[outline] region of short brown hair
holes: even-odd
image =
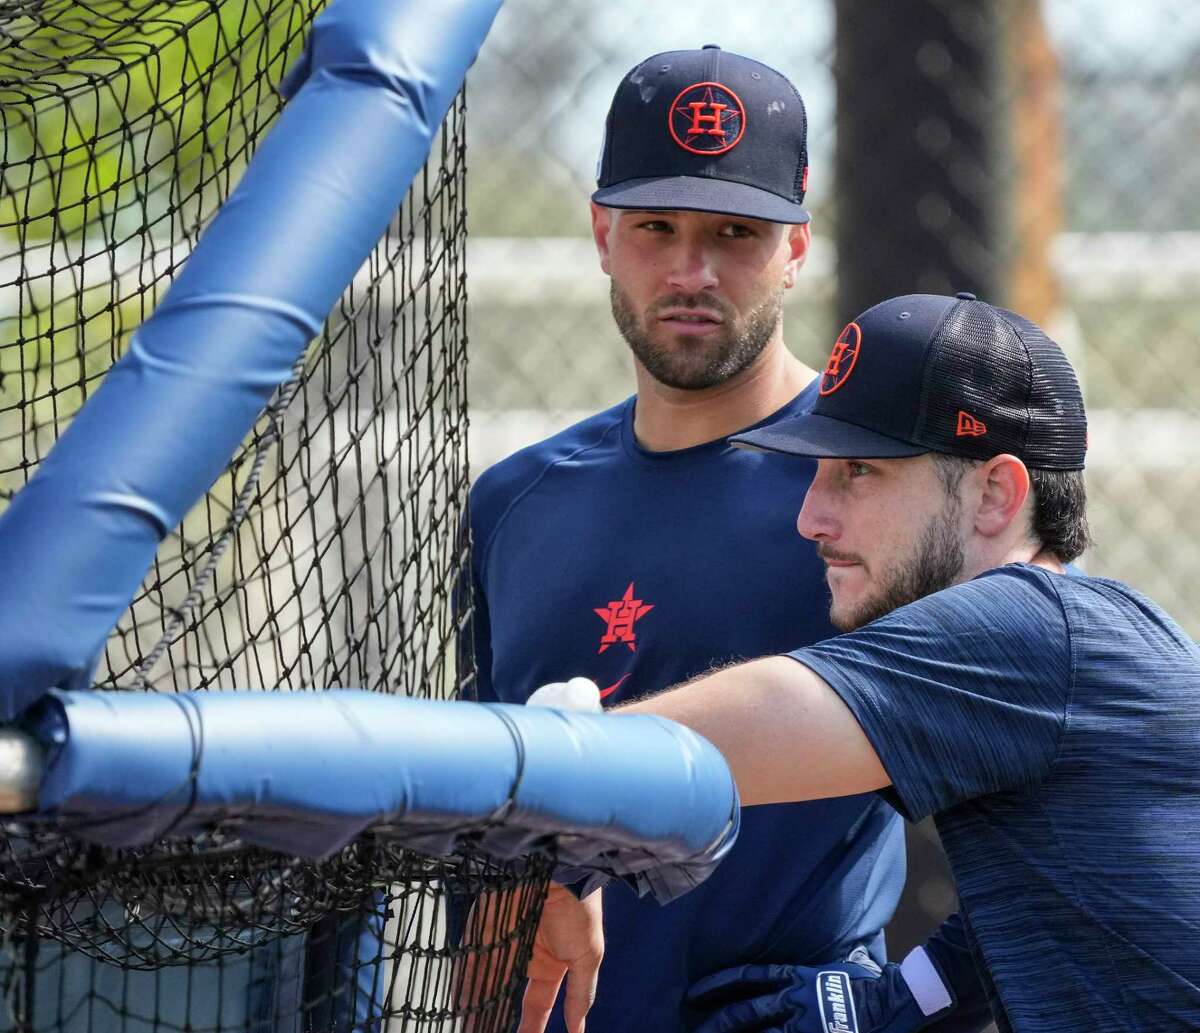
[[[1078,558],[1092,544],[1086,513],[1087,501],[1083,471],[1029,470],[1034,503],[1031,525],[1031,532],[1045,550],[1052,553],[1063,563],[1068,563]],[[978,465],[983,461],[931,452],[936,472],[948,494],[956,492],[967,469]]]

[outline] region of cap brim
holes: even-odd
[[[814,413],[807,413],[755,430],[735,435],[728,442],[738,447],[812,458],[833,458],[862,459],[911,457],[928,453],[930,448],[887,436],[851,423]]]
[[[595,191],[591,199],[599,204],[614,208],[645,210],[676,210],[709,212],[734,215],[766,221],[793,224],[807,223],[811,216],[802,206],[776,194],[746,184],[703,177],[670,176],[626,180]]]

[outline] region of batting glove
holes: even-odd
[[[602,707],[598,685],[586,678],[576,677],[566,682],[550,683],[539,688],[527,699],[526,705],[548,707],[557,709],[601,712]]]
[[[687,994],[691,1006],[712,1011],[694,1033],[911,1033],[944,1016],[954,1001],[922,948],[917,948],[902,965],[890,964],[881,969],[860,946],[842,963],[818,966],[746,965],[730,968],[698,981]],[[917,985],[916,993],[906,977],[905,969]]]

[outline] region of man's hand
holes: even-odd
[[[944,1007],[928,1014],[922,1011],[898,964],[888,964],[882,971],[862,948],[856,948],[846,962],[819,966],[745,965],[727,969],[698,981],[687,994],[692,1007],[710,1012],[695,1033],[744,1033],[766,1029],[786,1033],[913,1033],[946,1014],[952,1003],[943,985]]]
[[[603,708],[601,703],[599,689],[592,680],[582,677],[573,677],[569,681],[546,684],[537,689],[526,701],[526,705],[589,712],[601,712]]]
[[[568,1033],[584,1033],[586,1015],[595,999],[599,968],[604,952],[602,920],[602,891],[596,890],[582,900],[577,899],[570,891],[556,884],[551,884],[536,934],[527,974],[528,980],[523,1002],[519,1033],[544,1033],[564,976],[568,980],[564,1001],[564,1017]]]
[[[519,1033],[542,1033],[547,1024],[563,978],[567,978],[564,1017],[568,1033],[584,1033],[586,1015],[595,998],[599,967],[604,951],[602,920],[602,893],[597,889],[581,901],[563,887],[551,883],[536,934],[528,972]],[[575,677],[566,682],[546,684],[529,696],[526,705],[592,712],[602,711],[598,687],[587,678]]]

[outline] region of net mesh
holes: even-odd
[[[460,95],[404,204],[315,340],[210,491],[163,544],[136,597],[109,640],[95,680],[102,687],[164,691],[208,689],[316,690],[344,685],[419,696],[453,696],[472,671],[457,667],[454,646],[463,612],[449,598],[467,554],[460,535],[466,492],[464,101]],[[501,866],[466,849],[454,858],[430,858],[367,836],[325,863],[305,863],[244,845],[233,822],[192,838],[130,851],[90,847],[64,831],[7,824],[0,845],[0,1030],[105,1030],[506,1029],[512,1026],[514,993],[553,862],[549,856]],[[4,128],[0,200],[0,513],[22,486],[165,292],[281,107],[276,88],[322,4],[316,0],[91,0],[41,0],[0,9],[0,115]]]

